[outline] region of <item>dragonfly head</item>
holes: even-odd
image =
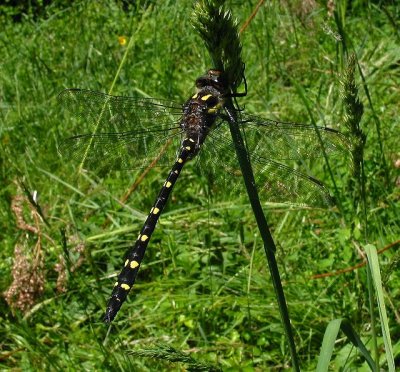
[[[214,69],[210,69],[206,74],[196,79],[196,87],[199,91],[200,90],[206,87],[212,87],[222,94],[226,92],[227,90],[227,81],[225,77],[225,75],[223,71]]]

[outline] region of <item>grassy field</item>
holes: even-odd
[[[187,352],[196,360],[213,363],[228,371],[286,370],[291,363],[261,239],[245,193],[229,192],[230,187],[222,187],[196,171],[196,161],[187,165],[160,220],[148,248],[135,288],[110,327],[100,321],[126,251],[135,239],[169,170],[158,166],[151,170],[123,205],[119,201],[140,176],[142,170],[78,173],[78,162],[61,157],[56,150],[61,140],[72,134],[72,123],[57,103],[57,95],[65,88],[77,87],[108,92],[116,75],[113,94],[167,99],[182,103],[194,93],[194,80],[212,66],[203,43],[190,24],[193,2],[148,2],[127,11],[114,2],[75,1],[72,6],[49,6],[41,13],[16,20],[2,7],[0,38],[0,178],[1,182],[0,215],[1,262],[0,362],[1,370],[182,370],[182,364],[130,355],[131,351],[162,343]],[[379,256],[393,349],[398,365],[400,360],[399,265],[400,211],[400,121],[399,117],[400,87],[400,6],[391,2],[355,1],[346,7],[344,1],[322,2],[307,1],[265,2],[241,34],[249,95],[239,101],[246,111],[270,119],[318,124],[346,132],[340,82],[347,65],[346,53],[355,52],[362,74],[356,68],[356,81],[364,111],[360,125],[367,137],[364,156],[365,184],[365,214],[357,196],[351,159],[339,155],[329,161],[337,191],[323,159],[314,159],[304,165],[334,193],[339,206],[326,210],[273,204],[262,199],[277,247],[277,258],[283,282],[302,370],[315,370],[325,330],[330,320],[347,317],[369,349],[373,350],[371,328],[376,327],[379,361],[386,371],[384,346],[379,323],[371,325],[371,315],[379,316],[375,300],[370,306],[365,265],[338,275],[333,273],[363,263],[363,246],[373,244],[378,250],[389,247]],[[337,342],[331,364],[332,370],[368,370],[365,363],[343,334]],[[256,1],[228,2],[241,27],[256,7]],[[135,38],[121,71],[117,73],[127,46],[120,37]],[[45,221],[30,201],[34,194]],[[315,274],[333,274],[316,280]]]

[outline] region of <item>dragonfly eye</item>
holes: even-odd
[[[211,86],[219,90],[219,91],[223,91],[225,90],[227,86],[227,82],[223,72],[219,70],[211,69],[212,70],[208,70],[207,74],[203,75],[196,79],[196,87],[199,89],[203,88],[207,86]]]
[[[208,78],[202,76],[202,77],[197,78],[196,82],[195,83],[196,87],[199,89],[200,89],[208,85],[209,85],[209,79],[206,79]]]

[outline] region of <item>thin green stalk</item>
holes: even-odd
[[[354,205],[354,210],[356,214],[361,213],[360,220],[364,222],[362,231],[365,244],[369,242],[368,231],[367,204],[365,187],[366,181],[364,170],[364,150],[366,142],[366,135],[362,130],[360,124],[363,113],[363,105],[358,97],[358,89],[355,80],[355,74],[356,58],[355,54],[351,54],[347,61],[347,66],[344,70],[340,82],[342,86],[341,92],[344,108],[343,123],[349,134],[353,164],[353,176],[348,186],[353,193]],[[377,324],[375,313],[374,287],[370,268],[368,264],[366,268],[367,278],[368,300],[369,311],[371,319],[371,325],[372,345],[375,364],[377,369],[379,369],[379,354],[376,328]]]
[[[244,74],[244,64],[241,58],[241,46],[236,24],[232,19],[231,14],[222,7],[224,1],[219,0],[201,0],[196,5],[193,21],[194,26],[204,40],[213,62],[215,68],[223,70],[228,83],[229,89],[234,98]],[[227,115],[231,134],[248,195],[259,230],[264,243],[264,247],[283,324],[288,343],[292,361],[292,367],[295,372],[300,370],[289,314],[275,256],[276,247],[271,234],[260,202],[250,161],[245,144],[237,123],[237,113],[232,98],[228,98],[224,108]]]
[[[281,281],[278,267],[275,255],[276,247],[274,242],[258,196],[258,192],[256,187],[251,165],[248,154],[245,150],[245,145],[235,117],[236,112],[231,101],[227,103],[226,109],[229,119],[229,125],[232,138],[235,145],[236,152],[248,195],[257,223],[259,231],[264,243],[264,248],[277,300],[280,313],[283,323],[284,329],[289,345],[292,362],[292,367],[294,371],[300,371],[294,339],[287,305]]]
[[[344,70],[345,69],[344,65],[346,60],[345,56],[347,56],[349,52],[351,44],[351,40],[347,38],[347,35],[345,25],[345,20],[347,5],[347,1],[343,1],[338,3],[337,9],[334,14],[336,23],[341,40],[341,42],[339,45],[339,60],[341,69]],[[386,157],[385,157],[381,132],[381,123],[372,102],[368,87],[366,83],[364,75],[360,66],[356,60],[359,73],[362,80],[364,90],[370,107],[372,112],[372,116],[375,123],[375,127],[378,138],[378,142],[380,151],[381,160],[385,178],[386,183],[389,184],[389,175]]]

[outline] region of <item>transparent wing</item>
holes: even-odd
[[[307,158],[317,158],[323,156],[322,145],[327,155],[334,153],[341,154],[348,153],[350,145],[345,136],[336,130],[328,128],[296,123],[267,120],[256,116],[241,114],[240,127],[244,130],[249,152],[254,155],[258,155],[272,159],[287,160],[301,160]]]
[[[245,135],[256,183],[261,199],[265,201],[302,205],[326,207],[334,203],[328,191],[318,180],[275,160],[299,160],[303,157],[319,157],[321,150],[317,136],[311,132],[312,127],[300,124],[263,121],[257,122],[254,116],[251,121],[240,123]],[[228,124],[220,122],[218,126],[207,139],[201,152],[202,162],[213,164],[213,168],[227,184],[230,190],[242,187],[243,183],[234,145],[231,140]],[[346,142],[338,132],[324,130],[323,141],[329,148],[326,153],[343,150],[342,146],[346,146]],[[307,146],[302,145],[301,141],[307,141]],[[250,116],[244,116],[248,120]]]
[[[140,168],[147,165],[149,161],[159,156],[158,166],[173,164],[181,138],[181,130],[179,124],[179,120],[182,114],[181,107],[168,101],[141,98],[113,96],[97,92],[78,89],[69,89],[62,92],[59,96],[59,102],[65,110],[65,119],[70,123],[71,115],[74,120],[70,130],[73,136],[62,141],[59,150],[63,156],[75,159],[86,167],[93,169],[127,169]]]

